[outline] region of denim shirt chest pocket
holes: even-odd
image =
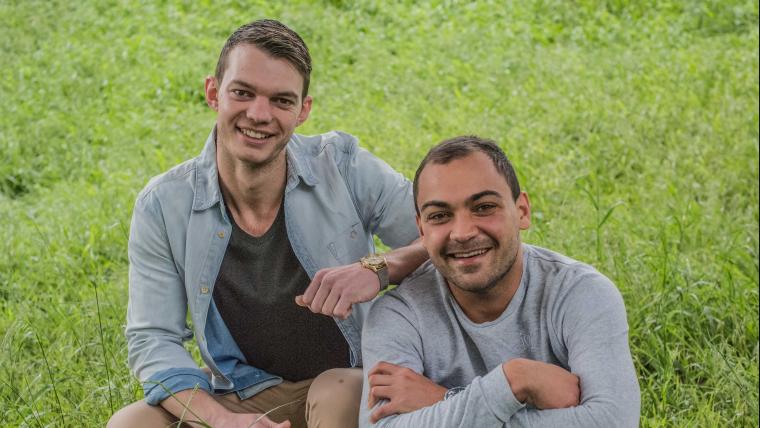
[[[339,264],[347,264],[352,263],[367,253],[368,242],[367,237],[362,225],[358,220],[344,229],[339,231],[327,245],[329,252]]]

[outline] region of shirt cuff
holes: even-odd
[[[525,404],[518,401],[514,395],[503,371],[501,364],[480,379],[480,385],[483,391],[483,395],[487,404],[498,419],[505,423],[518,411],[525,407]]]
[[[143,382],[143,388],[146,402],[150,405],[157,405],[161,402],[177,392],[190,389],[200,389],[212,394],[212,389],[207,375],[201,369],[185,368],[170,368],[156,373],[147,380]]]

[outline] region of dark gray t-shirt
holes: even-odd
[[[249,364],[290,381],[298,381],[314,377],[328,369],[349,367],[349,347],[333,318],[316,314],[295,304],[295,296],[302,294],[308,286],[310,279],[295,256],[287,236],[283,207],[268,231],[259,237],[253,237],[239,227],[229,215],[233,226],[230,239],[213,292],[214,302],[224,322]]]

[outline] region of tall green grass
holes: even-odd
[[[469,132],[496,139],[514,162],[534,206],[534,226],[523,238],[595,265],[618,285],[627,304],[632,350],[642,387],[642,426],[758,426],[758,3],[753,1],[588,1],[472,2],[456,1],[188,2],[166,1],[0,2],[0,205],[0,420],[4,426],[102,426],[114,410],[141,397],[141,388],[128,372],[123,328],[126,305],[126,243],[133,198],[150,177],[198,153],[215,117],[203,103],[202,79],[212,71],[221,45],[234,28],[257,17],[277,17],[300,32],[312,49],[314,110],[302,133],[341,129],[361,137],[362,144],[410,177],[427,148],[444,138]]]

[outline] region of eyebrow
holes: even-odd
[[[491,190],[484,190],[486,191],[479,192],[473,195],[468,198],[468,202],[472,203],[480,199],[488,196],[492,196],[501,197],[501,193]],[[451,206],[447,202],[436,200],[432,200],[424,203],[420,206],[420,211],[424,211],[427,207],[449,208]]]
[[[499,192],[491,190],[487,190],[480,192],[473,195],[467,200],[471,202],[477,201],[477,200],[487,196],[491,196],[502,197],[502,196]]]
[[[426,208],[431,207],[448,208],[450,205],[447,203],[442,201],[432,200],[433,201],[428,201],[424,203],[420,206],[420,211],[424,211]]]
[[[231,80],[230,84],[244,87],[244,88],[254,92],[256,91],[256,87],[244,81],[240,80]],[[272,95],[272,97],[288,97],[293,98],[297,100],[298,96],[295,92],[289,91],[280,91]]]

